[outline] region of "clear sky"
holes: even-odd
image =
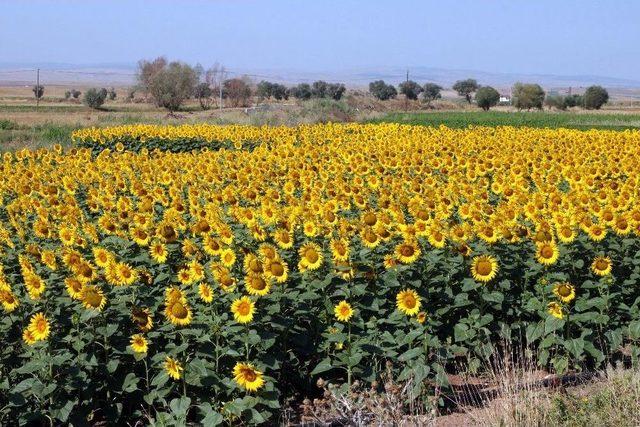
[[[499,72],[597,75],[640,79],[640,1],[634,0],[278,0],[0,0],[0,63],[44,63],[51,62],[81,64],[110,63],[134,63],[139,59],[161,55],[207,66],[217,61],[232,67],[247,69],[288,69],[304,71],[334,71],[392,66],[419,66]]]

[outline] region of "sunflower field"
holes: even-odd
[[[139,125],[74,131],[72,147],[4,153],[0,178],[0,301],[4,310],[0,323],[0,425],[21,425],[33,421],[82,425],[100,422],[115,424],[145,420],[163,424],[277,424],[283,408],[318,394],[318,378],[346,387],[356,381],[373,384],[390,366],[399,380],[410,381],[415,398],[432,396],[461,365],[477,374],[505,340],[534,354],[540,367],[558,372],[595,369],[610,361],[637,362],[640,350],[640,131],[556,130],[506,127],[454,129],[387,124],[285,127],[189,125],[175,127]]]

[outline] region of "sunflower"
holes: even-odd
[[[595,241],[599,241],[603,240],[606,237],[607,233],[607,229],[598,224],[593,224],[586,230],[591,240]]]
[[[151,257],[155,262],[160,263],[166,263],[168,256],[168,251],[166,245],[160,241],[156,240],[151,243],[149,247],[149,252]]]
[[[200,283],[199,287],[198,288],[198,293],[201,300],[206,303],[211,303],[213,300],[213,292],[212,287],[205,283]]]
[[[426,321],[427,317],[426,313],[424,312],[419,312],[416,317],[416,321],[421,324],[422,324]]]
[[[487,282],[493,279],[496,275],[499,268],[498,263],[495,258],[489,255],[481,255],[473,258],[471,267],[472,277],[477,281],[483,282]]]
[[[334,308],[334,314],[337,320],[343,322],[348,322],[353,315],[354,311],[351,306],[347,301],[343,300],[337,304]]]
[[[549,265],[553,264],[558,260],[559,256],[559,250],[557,245],[552,241],[548,241],[541,243],[537,244],[536,254],[536,258],[538,262],[544,265]]]
[[[349,258],[349,251],[350,253],[348,242],[345,240],[339,239],[341,240],[332,239],[330,243],[331,253],[332,251],[332,256],[335,261],[347,261]]]
[[[561,242],[566,244],[571,243],[575,240],[576,236],[576,232],[575,231],[572,227],[565,225],[560,227],[557,231],[557,234],[558,238]]]
[[[265,277],[274,280],[278,283],[283,283],[287,280],[288,276],[288,266],[284,261],[279,258],[268,259],[265,271]]]
[[[225,248],[220,254],[220,261],[225,267],[230,268],[233,266],[236,260],[236,256],[235,252],[231,249],[229,248]]]
[[[394,268],[398,266],[398,261],[394,255],[392,254],[388,254],[384,256],[383,264],[385,268],[385,269],[389,270]]]
[[[575,290],[574,286],[569,283],[563,282],[565,283],[558,283],[554,285],[553,292],[563,303],[568,303],[572,301],[575,297]]]
[[[102,268],[106,268],[110,263],[114,262],[114,256],[107,250],[103,248],[98,247],[94,247],[92,251],[93,252],[94,260],[96,265]]]
[[[22,338],[27,345],[32,345],[36,343],[37,341],[34,335],[31,331],[31,330],[27,328],[23,332]]]
[[[164,368],[169,377],[175,380],[181,379],[181,374],[184,369],[178,361],[172,358],[167,356],[164,363]]]
[[[50,250],[43,250],[41,253],[41,259],[42,263],[46,265],[50,270],[56,270],[57,268],[56,257],[54,252]]]
[[[275,232],[273,236],[274,240],[278,246],[282,249],[289,249],[293,246],[294,242],[293,238],[293,234],[287,230],[282,228],[278,228]]]
[[[269,292],[271,285],[271,281],[266,279],[260,275],[254,274],[248,274],[245,278],[245,287],[248,293],[252,295],[261,296],[265,295]]]
[[[14,311],[19,305],[19,301],[12,292],[10,288],[5,289],[0,289],[0,300],[6,312],[10,313]]]
[[[564,318],[564,314],[563,310],[562,305],[556,302],[550,302],[548,305],[547,310],[550,315],[559,319],[563,319]]]
[[[146,339],[143,335],[139,334],[135,334],[131,337],[130,342],[130,346],[134,352],[139,353],[146,353],[148,349],[148,343]]]
[[[31,317],[28,327],[28,329],[32,336],[35,341],[46,340],[50,333],[50,325],[48,321],[43,313],[39,312]]]
[[[103,292],[99,286],[89,285],[85,285],[82,289],[78,298],[87,309],[91,309],[101,311],[104,307],[106,303],[106,298]]]
[[[137,325],[140,330],[144,332],[148,332],[153,326],[153,319],[148,308],[132,307],[132,318],[133,322]]]
[[[206,253],[211,256],[215,256],[220,255],[222,249],[222,245],[220,240],[211,236],[204,237],[203,246]]]
[[[255,304],[248,296],[244,296],[233,301],[231,308],[235,320],[239,323],[247,323],[252,321],[255,311]]]
[[[28,273],[24,279],[24,282],[27,289],[29,295],[31,299],[36,300],[40,299],[40,297],[46,289],[46,285],[44,281],[37,275],[33,273]]]
[[[137,280],[138,276],[137,272],[130,266],[125,263],[117,263],[114,268],[115,268],[115,272],[116,282],[117,285],[131,285]]]
[[[252,253],[248,253],[244,258],[243,264],[243,268],[246,273],[251,274],[262,274],[264,270],[263,264],[260,260],[256,255]]]
[[[612,269],[612,263],[609,257],[598,256],[594,260],[591,265],[591,269],[594,274],[601,276],[606,276],[610,274]]]
[[[416,241],[410,240],[402,243],[396,246],[395,251],[395,256],[397,260],[405,264],[410,264],[416,261],[420,255],[421,251]]]
[[[421,304],[421,300],[416,291],[410,289],[406,289],[399,292],[396,297],[396,303],[397,309],[401,311],[408,316],[412,316],[418,313],[420,309]]]
[[[195,260],[192,260],[188,265],[189,271],[192,279],[194,283],[196,283],[204,279],[205,275],[205,272],[203,267],[200,263]]]
[[[66,278],[64,281],[67,291],[72,299],[79,300],[81,295],[82,288],[84,286],[81,281],[74,277]]]
[[[192,312],[186,301],[177,299],[179,300],[167,301],[165,309],[165,315],[173,325],[182,326],[190,324],[192,319]]]
[[[311,270],[316,270],[321,266],[323,261],[323,257],[321,248],[317,245],[313,243],[306,243],[300,248],[299,252],[301,265],[306,269]]]
[[[252,364],[237,362],[234,367],[233,370],[234,379],[238,385],[250,392],[255,392],[264,386],[265,382],[263,378],[263,373],[255,368]]]

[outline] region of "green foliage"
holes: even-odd
[[[203,82],[198,84],[194,90],[194,96],[199,102],[202,109],[205,110],[209,109],[212,101],[213,91],[207,82]]]
[[[328,83],[324,81],[320,80],[313,83],[311,87],[311,96],[315,98],[330,98],[337,101],[341,99],[343,94],[346,90],[345,84],[337,83]]]
[[[537,84],[528,84],[519,82],[514,85],[512,89],[513,105],[519,110],[525,109],[529,110],[533,108],[542,109],[543,104],[545,97],[545,93],[541,86]]]
[[[430,106],[432,101],[439,99],[441,99],[441,92],[443,88],[437,84],[431,83],[426,83],[423,87],[422,97],[425,103]]]
[[[397,96],[397,91],[395,87],[391,84],[387,84],[382,80],[379,80],[369,83],[369,92],[377,99],[382,101],[394,98]]]
[[[178,110],[185,100],[189,98],[193,93],[198,81],[197,75],[194,69],[187,64],[179,62],[172,62],[167,65],[153,74],[148,83],[148,90],[155,102],[157,106],[173,111]]]
[[[290,93],[294,98],[302,100],[309,100],[312,96],[312,90],[310,85],[306,83],[302,83],[290,89]]]
[[[567,110],[567,103],[566,98],[561,95],[557,94],[547,94],[545,98],[544,104],[550,108],[554,108],[558,110]]]
[[[492,87],[488,86],[483,86],[478,89],[476,93],[475,98],[477,105],[484,110],[487,111],[492,107],[498,104],[500,97],[500,95],[498,91]]]
[[[439,112],[417,113],[391,113],[370,122],[388,122],[429,126],[438,126],[443,125],[454,128],[464,128],[470,126],[518,126],[560,128],[559,127],[580,129],[584,130],[591,129],[608,129],[613,130],[640,129],[640,115],[628,114],[565,114],[549,112],[540,112],[518,113],[491,111],[476,111],[472,112]]]
[[[232,107],[245,107],[249,105],[251,100],[252,92],[250,85],[245,79],[239,78],[224,80],[223,87],[223,98],[227,99]]]
[[[35,97],[38,99],[42,98],[44,94],[45,88],[43,85],[34,85],[32,89],[33,92]]]
[[[586,90],[583,96],[583,104],[586,109],[600,109],[603,105],[607,103],[609,99],[609,95],[607,90],[600,86],[589,86]]]
[[[564,98],[565,104],[567,108],[583,106],[583,98],[581,95],[575,94],[571,94],[573,95],[568,95]]]
[[[423,89],[419,84],[411,80],[402,82],[399,86],[399,93],[403,94],[407,99],[412,100],[417,100],[419,95],[423,90]]]
[[[108,99],[112,101],[116,99],[117,95],[115,88],[111,87],[108,91]]]
[[[83,103],[91,108],[95,109],[99,109],[104,103],[106,99],[108,94],[107,90],[103,88],[101,89],[91,88],[86,91],[83,99]]]
[[[474,79],[468,79],[456,81],[452,87],[452,89],[456,91],[458,95],[464,97],[468,103],[471,103],[472,97],[472,93],[476,91],[479,87],[478,82]]]

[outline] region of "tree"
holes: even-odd
[[[585,108],[590,110],[594,109],[598,110],[605,104],[609,101],[609,95],[607,90],[600,86],[589,86],[586,90],[583,96],[583,104]]]
[[[306,83],[302,83],[290,89],[290,93],[294,98],[302,100],[309,100],[312,96],[312,89],[310,85]]]
[[[256,88],[256,96],[257,96],[261,99],[270,99],[273,95],[274,87],[274,83],[272,83],[268,81],[262,80],[263,81],[259,82]]]
[[[525,84],[519,82],[513,85],[512,91],[513,105],[519,110],[525,109],[529,110],[532,108],[542,109],[545,93],[541,86],[537,84]]]
[[[91,88],[86,91],[84,96],[83,103],[91,108],[95,109],[99,109],[104,103],[106,99],[108,94],[107,90],[103,88],[101,89]]]
[[[136,76],[138,83],[139,88],[146,94],[149,94],[150,85],[153,78],[157,73],[164,69],[167,65],[167,59],[164,57],[158,57],[152,61],[142,60],[138,61],[138,68]]]
[[[252,93],[250,85],[244,80],[246,79],[236,78],[224,80],[223,89],[223,97],[229,100],[232,107],[248,106]]]
[[[492,107],[498,104],[500,99],[500,95],[497,90],[492,87],[488,86],[484,86],[477,89],[475,96],[476,104],[485,111],[487,111]]]
[[[190,65],[180,62],[172,62],[153,75],[149,82],[148,89],[157,106],[165,108],[171,111],[178,110],[182,103],[192,95],[198,82],[197,74]]]
[[[441,98],[441,93],[442,87],[436,84],[432,83],[426,83],[423,87],[423,92],[422,94],[424,102],[430,107],[432,101],[436,100]]]
[[[575,94],[571,94],[573,95],[567,95],[564,99],[565,107],[569,108],[583,105],[583,98],[581,95]]]
[[[395,87],[391,84],[387,84],[382,80],[377,80],[369,84],[369,91],[375,98],[384,101],[393,98],[397,97],[397,91]]]
[[[197,85],[194,91],[194,95],[198,100],[202,109],[206,110],[210,108],[212,100],[213,91],[207,82],[202,82]]]
[[[116,99],[117,95],[115,88],[111,87],[108,91],[108,99],[113,101],[114,100]]]
[[[272,96],[277,100],[287,100],[289,97],[289,92],[287,88],[287,87],[282,84],[274,83],[276,84],[273,84],[272,92]]]
[[[557,94],[547,94],[544,101],[545,105],[550,108],[554,108],[558,110],[567,110],[567,105],[566,98],[561,95]]]
[[[317,81],[312,84],[311,89],[312,97],[317,98],[324,98],[327,96],[328,88],[328,83],[324,81],[320,80],[321,81]]]
[[[327,96],[337,101],[341,99],[346,89],[345,85],[340,83],[332,83],[327,85]]]
[[[76,89],[72,89],[71,91],[71,95],[74,99],[78,99],[82,93],[82,92]]]
[[[464,97],[470,104],[472,99],[471,94],[479,89],[479,85],[475,79],[467,79],[463,80],[456,81],[452,87],[452,89],[456,91],[458,95]]]
[[[43,85],[34,85],[32,89],[33,92],[36,99],[40,99],[42,98],[44,94],[45,88]]]
[[[402,82],[399,86],[399,93],[403,94],[408,99],[413,100],[417,100],[419,94],[424,90],[419,84],[411,80]]]

